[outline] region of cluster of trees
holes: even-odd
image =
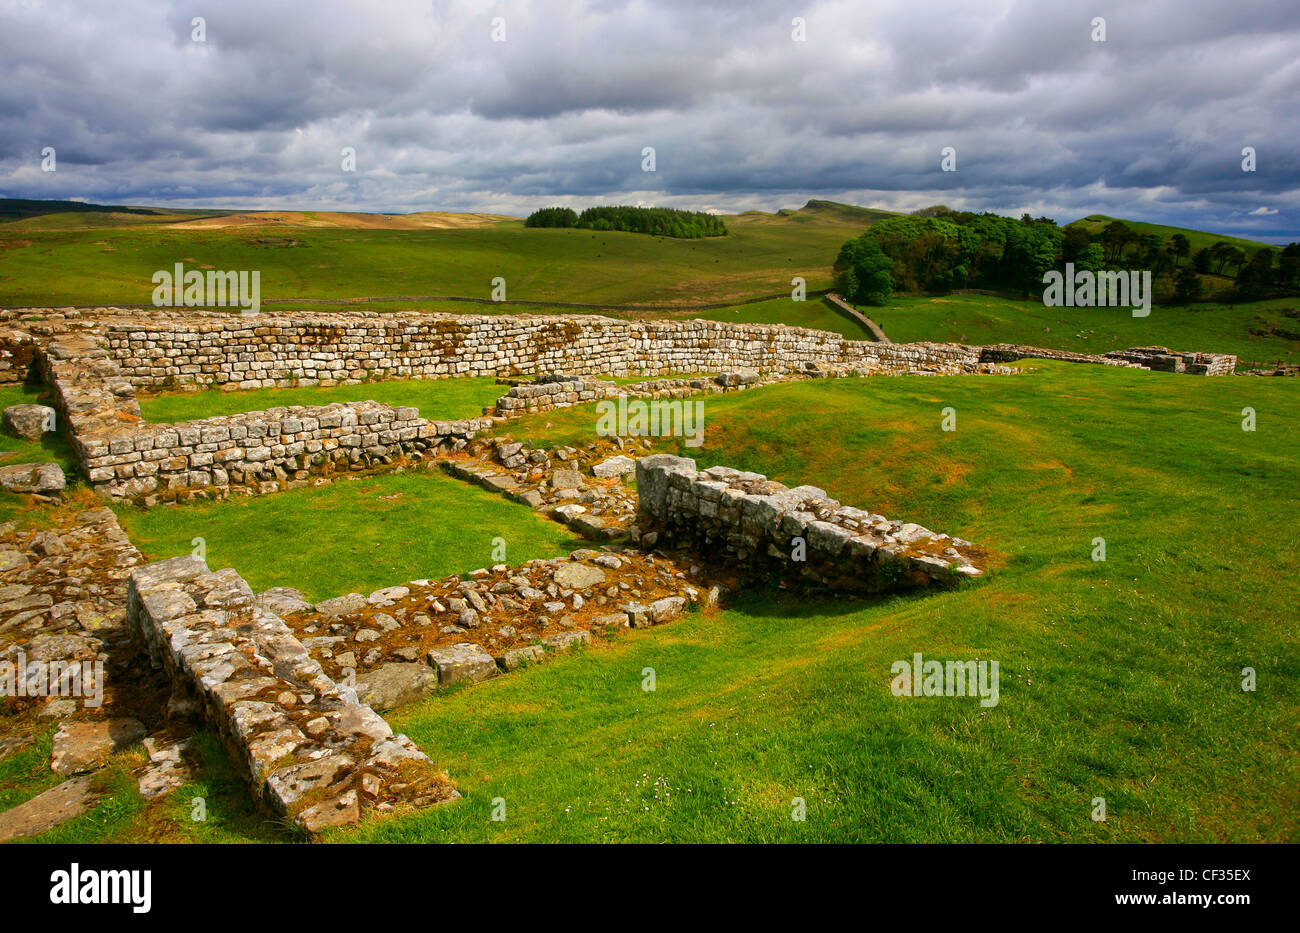
[[[529,215],[525,221],[525,227],[556,228],[567,228],[576,226],[579,217],[574,210],[564,207],[553,207],[538,210]]]
[[[1151,271],[1156,293],[1181,302],[1199,300],[1206,290],[1200,276],[1234,274],[1232,297],[1249,299],[1300,288],[1300,244],[1294,243],[1280,251],[1264,245],[1248,254],[1225,240],[1193,252],[1186,236],[1178,232],[1167,238],[1133,229],[1121,221],[1112,221],[1095,234],[1080,225],[1061,229],[1052,219],[1025,215],[1017,219],[989,213],[977,214],[938,208],[903,217],[892,217],[874,224],[866,233],[843,246],[835,264],[836,288],[852,302],[882,304],[894,291],[940,293],[969,288],[1033,295],[1043,292],[1043,273],[1072,263],[1077,271],[1134,269]]]
[[[537,210],[524,221],[527,227],[568,227],[606,231],[621,231],[682,238],[696,238],[727,235],[726,226],[720,218],[706,213],[672,209],[623,206],[599,206],[585,209],[580,215],[568,208],[555,207]]]

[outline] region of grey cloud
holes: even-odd
[[[1101,212],[1267,237],[1295,237],[1300,221],[1300,6],[1255,0],[971,2],[762,2],[523,0],[485,6],[472,0],[375,0],[365,3],[245,0],[161,2],[118,0],[112,4],[8,0],[0,9],[0,188],[7,196],[72,197],[141,203],[377,210],[482,209],[521,213],[543,204],[634,201],[735,210],[796,205],[809,197],[831,197],[905,210],[940,201],[961,207],[1051,214],[1061,220]],[[35,168],[44,145],[58,148],[60,171],[49,176]],[[338,167],[341,147],[357,149],[359,172],[347,177]],[[939,172],[939,150],[950,145],[958,150],[958,172]],[[1258,147],[1259,172],[1240,172],[1240,149]],[[190,20],[206,17],[208,43],[192,43]],[[656,147],[658,172],[640,171],[642,147]],[[1092,17],[1107,17],[1107,42],[1090,40]],[[807,20],[807,42],[790,41],[793,16]],[[491,42],[491,19],[506,19],[507,41]]]

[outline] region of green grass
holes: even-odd
[[[802,302],[796,302],[789,298],[778,299],[727,308],[702,311],[688,316],[733,323],[783,324],[837,333],[851,340],[872,340],[870,332],[859,323],[836,309],[828,302],[818,297],[810,297]]]
[[[1186,228],[1122,219],[1124,223],[1139,234],[1156,234],[1166,241],[1176,233],[1182,233],[1188,240],[1192,252],[1213,246],[1216,242],[1225,241],[1250,255],[1263,247],[1280,248],[1273,245],[1235,236],[1215,234],[1208,232]],[[1091,215],[1066,225],[1084,227],[1095,236],[1108,224],[1117,219],[1106,215]]]
[[[613,644],[405,709],[392,721],[451,771],[466,799],[335,835],[339,841],[1293,841],[1300,836],[1300,759],[1297,755],[1297,578],[1284,563],[1300,542],[1290,510],[1277,508],[1279,493],[1296,488],[1300,400],[1285,380],[1211,379],[1037,362],[1029,373],[1011,377],[873,378],[783,385],[706,401],[707,439],[697,458],[824,486],[835,497],[975,540],[994,554],[987,580],[954,591],[869,602],[746,599],[737,608],[622,637]],[[968,699],[898,699],[889,692],[890,664],[917,651],[938,659],[992,658],[1001,664],[1001,703],[988,711]],[[517,434],[535,439],[586,435],[594,414],[571,408],[522,425]],[[1239,689],[1245,665],[1259,671],[1257,693]],[[958,431],[940,431],[941,409],[958,411]],[[807,822],[789,819],[794,796],[808,801]],[[1258,431],[1241,431],[1241,409],[1259,412]],[[1108,821],[1091,821],[1092,799],[1107,799]],[[640,690],[645,666],[657,671],[657,692]],[[505,823],[489,818],[496,796],[508,802]],[[1096,536],[1107,541],[1107,561],[1089,559]]]
[[[70,476],[75,472],[75,459],[61,431],[47,433],[38,441],[15,437],[0,431],[0,465],[20,463],[56,461],[61,463]],[[49,404],[49,397],[43,387],[23,384],[0,386],[0,411],[12,405],[27,404]]]
[[[370,400],[394,406],[410,406],[418,408],[422,417],[433,420],[455,420],[482,416],[483,407],[491,405],[508,390],[490,377],[426,380],[413,379],[376,382],[363,385],[258,389],[223,392],[215,389],[192,392],[176,392],[140,397],[141,412],[147,422],[172,423],[293,405],[322,405]]]
[[[103,770],[96,773],[92,785],[100,798],[85,812],[36,837],[15,843],[64,844],[166,842],[194,841],[208,843],[290,840],[296,837],[279,821],[268,816],[253,800],[247,790],[247,782],[229,760],[217,736],[202,730],[193,735],[200,775],[159,800],[150,802],[140,794],[133,770],[145,765],[145,756],[139,747],[114,756]],[[0,812],[24,802],[66,780],[66,776],[54,773],[49,767],[53,730],[49,729],[28,746],[0,760]],[[202,808],[195,807],[195,800],[202,798]]]
[[[1284,311],[1300,309],[1300,299],[1278,299],[1246,304],[1197,304],[1189,306],[1154,306],[1147,318],[1133,318],[1129,308],[1050,308],[1037,301],[1021,301],[978,295],[951,295],[940,297],[894,297],[887,306],[862,308],[894,342],[920,341],[957,342],[981,345],[1005,342],[1081,352],[1098,353],[1136,346],[1164,345],[1176,350],[1236,353],[1243,368],[1269,365],[1276,361],[1300,363],[1300,342],[1279,336],[1256,336],[1250,331],[1280,328],[1291,333],[1300,333],[1300,319],[1285,316]]]
[[[214,569],[234,566],[257,592],[276,586],[296,586],[313,602],[352,591],[365,592],[415,579],[444,577],[493,564],[493,539],[504,538],[509,563],[563,555],[585,544],[561,526],[503,498],[435,471],[382,475],[258,497],[144,510],[118,505],[119,520],[139,549],[150,560],[192,553],[196,538],[204,539],[208,564]]]
[[[174,229],[165,225],[91,229],[23,229],[0,225],[0,306],[48,306],[152,303],[152,274],[181,262],[192,268],[261,271],[261,298],[451,295],[491,297],[493,277],[505,277],[508,298],[621,304],[718,302],[788,292],[793,275],[805,276],[809,289],[830,287],[831,265],[841,244],[865,228],[869,220],[833,216],[786,218],[763,215],[728,219],[729,236],[696,240],[661,238],[629,233],[526,228],[515,220],[474,228],[427,230],[345,229],[289,226]],[[283,240],[299,244],[287,247],[262,243]]]

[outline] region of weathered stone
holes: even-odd
[[[363,609],[367,604],[367,597],[358,593],[350,593],[345,595],[326,600],[315,605],[315,611],[326,617],[333,617],[355,613]]]
[[[592,472],[594,476],[602,478],[618,477],[635,472],[636,464],[635,460],[624,455],[617,455],[592,466]]]
[[[311,610],[312,606],[298,589],[287,587],[276,587],[267,590],[256,596],[257,603],[262,609],[282,617],[296,613]]]
[[[97,799],[92,789],[92,776],[86,775],[70,779],[5,812],[0,813],[0,844],[15,839],[36,836],[77,816],[89,809]]]
[[[98,721],[65,723],[54,735],[50,769],[62,775],[94,770],[106,764],[110,755],[141,740],[147,734],[144,725],[132,717]]]
[[[422,699],[435,691],[439,683],[439,677],[426,663],[389,663],[358,677],[357,694],[359,700],[377,710],[393,709]]]
[[[497,659],[498,665],[507,672],[515,670],[524,665],[541,661],[545,656],[545,649],[538,644],[524,647],[507,650]]]
[[[553,577],[555,584],[560,587],[569,589],[582,590],[604,583],[607,578],[605,572],[599,568],[576,562],[562,562],[556,566]]]
[[[542,640],[545,645],[557,651],[567,651],[578,645],[589,645],[592,641],[590,631],[582,630],[557,633],[544,637]]]
[[[682,614],[686,600],[681,597],[666,597],[651,602],[649,606],[649,614],[652,621],[656,624],[660,624],[674,620]]]
[[[497,671],[496,661],[482,647],[473,643],[458,643],[450,646],[435,649],[429,652],[429,663],[437,669],[439,682],[444,687],[461,682],[475,683],[491,676]]]
[[[45,432],[56,430],[56,411],[51,407],[35,404],[19,404],[4,408],[2,418],[3,430],[10,435],[30,440],[39,440]]]
[[[586,485],[581,473],[575,470],[563,469],[553,471],[549,480],[551,487],[558,490],[581,489]]]
[[[62,469],[55,463],[26,463],[0,467],[0,484],[14,492],[22,493],[46,495],[62,492],[66,487],[66,479]]]

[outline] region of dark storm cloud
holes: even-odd
[[[156,204],[387,210],[470,209],[520,213],[544,204],[622,201],[729,210],[791,206],[815,196],[908,210],[938,202],[964,208],[1047,214],[1064,221],[1094,211],[1266,237],[1296,237],[1300,212],[1300,5],[1274,2],[1205,0],[989,2],[721,2],[717,0],[499,2],[392,0],[194,0],[89,4],[51,0],[0,0],[0,187],[6,195]],[[1241,172],[1242,147],[1257,148],[1258,172]],[[940,172],[940,150],[956,148],[958,171]],[[58,172],[41,172],[41,149],[57,150]],[[341,171],[342,148],[356,149],[357,172]],[[657,172],[642,172],[642,149],[656,149]],[[1092,42],[1093,19],[1106,19],[1106,42]],[[206,20],[206,42],[192,41],[194,16]],[[792,18],[802,17],[808,41],[792,41]],[[503,19],[505,42],[492,41],[495,17]]]

